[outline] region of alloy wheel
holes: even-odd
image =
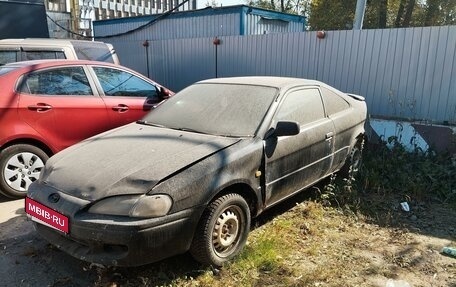
[[[32,183],[38,179],[40,173],[44,166],[43,160],[35,154],[28,152],[22,152],[12,156],[7,162],[3,171],[5,180],[8,185],[12,188],[18,191],[26,191],[30,185]]]

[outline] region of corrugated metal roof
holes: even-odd
[[[219,7],[214,8],[210,7],[204,9],[189,11],[174,12],[169,14],[162,14],[94,21],[93,23],[95,39],[106,39],[114,37],[126,37],[131,40],[140,39],[156,40],[165,39],[190,38],[241,35],[258,34],[284,32],[296,32],[305,30],[305,18],[298,15],[293,15],[242,5],[237,6]]]
[[[288,22],[294,22],[305,23],[305,17],[297,15],[290,14],[259,8],[242,5],[234,5],[236,6],[216,7],[208,7],[196,10],[182,11],[173,12],[167,16],[167,19],[173,19],[205,16],[212,15],[220,15],[225,14],[240,13],[256,15],[269,19],[280,20]],[[102,20],[93,21],[93,26],[109,25],[123,23],[144,23],[155,19],[162,16],[164,14],[155,14],[153,15],[148,15]]]

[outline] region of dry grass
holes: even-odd
[[[248,243],[244,251],[237,259],[220,270],[202,269],[187,255],[136,269],[106,269],[95,285],[102,286],[209,286],[220,287],[231,286],[235,287],[244,286],[377,286],[385,287],[388,279],[404,280],[415,286],[437,286],[454,287],[456,280],[456,259],[442,256],[439,251],[444,245],[455,244],[455,230],[446,233],[442,230],[416,232],[419,225],[416,221],[409,220],[404,212],[394,209],[389,211],[391,216],[396,222],[396,226],[386,226],[376,223],[375,219],[362,214],[326,206],[314,200],[306,201],[300,201],[285,213],[269,215],[272,219],[254,229],[249,236]],[[456,217],[456,213],[449,208],[447,215],[447,224]],[[443,217],[434,219],[443,221]]]
[[[405,154],[391,154],[387,151],[377,152],[377,158],[368,158],[366,168],[358,183],[337,180],[296,197],[262,215],[255,223],[255,227],[250,233],[247,245],[239,257],[219,270],[200,267],[188,254],[139,268],[127,269],[98,269],[99,275],[95,286],[212,286],[216,287],[267,286],[371,286],[385,287],[388,280],[404,280],[413,286],[456,287],[456,259],[444,256],[439,252],[443,246],[456,246],[456,211],[454,207],[454,176],[448,176],[448,170],[441,166],[437,169],[429,162],[432,158],[419,157],[423,164]],[[411,177],[410,165],[420,170],[420,175],[426,174],[427,169],[432,176],[418,180],[428,188],[451,188],[444,192],[440,190],[436,198],[425,193],[425,187],[413,188],[418,181]],[[407,200],[412,210],[406,213],[400,209],[400,202]],[[400,187],[412,182],[402,193]],[[396,165],[390,162],[393,157],[397,157]],[[450,165],[449,170],[454,172],[455,166]],[[436,175],[438,171],[444,171],[441,176]],[[401,168],[399,164],[406,163],[406,167]],[[387,161],[389,166],[382,166]]]

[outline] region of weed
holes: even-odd
[[[328,183],[322,189],[316,188],[319,195],[319,199],[323,204],[356,212],[361,206],[360,193],[375,193],[380,196],[391,195],[397,195],[402,197],[404,201],[437,201],[441,203],[448,203],[456,208],[456,164],[454,156],[447,154],[437,154],[431,151],[424,152],[418,146],[411,152],[407,151],[399,142],[397,137],[390,137],[387,141],[389,148],[386,143],[379,145],[368,145],[363,152],[363,163],[358,174],[355,178],[342,178],[332,174]]]
[[[405,150],[395,137],[387,139],[393,148],[388,148],[384,145],[371,146],[364,150],[363,165],[358,178],[359,185],[357,186],[358,190],[369,192],[375,192],[399,194],[403,195],[404,200],[414,200],[421,201],[436,200],[443,203],[447,203],[456,204],[456,165],[449,154],[437,154],[431,151],[425,152],[418,148],[411,152]]]

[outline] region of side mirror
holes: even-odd
[[[284,136],[289,136],[296,135],[300,133],[300,126],[297,122],[291,121],[279,121],[277,123],[273,133],[273,135],[277,137]]]
[[[159,97],[162,99],[168,99],[172,94],[169,90],[163,87],[159,87]]]

